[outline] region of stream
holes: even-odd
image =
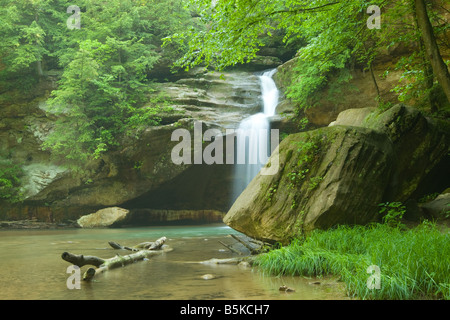
[[[139,299],[160,300],[232,300],[236,299],[269,300],[329,300],[346,299],[345,294],[334,279],[309,279],[301,277],[275,277],[264,274],[256,268],[227,265],[208,265],[188,262],[197,262],[217,258],[227,258],[237,256],[220,244],[219,240],[230,245],[236,245],[236,241],[228,235],[238,233],[224,224],[213,224],[196,226],[168,226],[110,229],[66,229],[44,230],[0,230],[0,299],[21,300],[133,300]],[[70,264],[60,258],[64,250],[76,254],[93,255],[108,259],[119,252],[109,247],[108,241],[115,241],[126,246],[132,246],[143,241],[153,241],[162,236],[168,237],[166,244],[172,247],[173,251],[117,269],[113,269],[99,275],[91,282],[81,282],[81,289],[69,289],[66,282],[72,274],[66,272]],[[287,293],[278,291],[282,284],[295,289],[295,292]],[[211,273],[215,278],[206,280],[200,276]],[[82,274],[89,266],[83,266],[80,270]],[[130,252],[120,252],[124,255]]]

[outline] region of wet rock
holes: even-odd
[[[443,121],[427,118],[418,110],[399,103],[384,112],[376,109],[372,110],[368,108],[347,110],[338,116],[336,124],[342,124],[369,128],[387,135],[392,142],[396,160],[392,163],[393,175],[386,193],[387,201],[399,201],[404,202],[411,198],[418,198],[422,195],[436,192],[448,187],[448,176],[450,176],[450,159],[449,155],[450,141],[450,125],[449,121]]]
[[[247,268],[251,267],[250,263],[246,261],[243,261],[239,263],[238,266],[239,267],[243,268]]]
[[[318,228],[325,229],[341,223],[357,223],[362,224],[375,220],[378,214],[377,204],[381,202],[385,190],[389,182],[393,152],[391,143],[386,136],[369,129],[353,127],[336,126],[290,135],[279,144],[279,169],[275,175],[257,175],[238,198],[224,218],[224,222],[233,228],[251,237],[269,242],[278,241],[286,243],[297,234]],[[275,160],[271,156],[269,164]]]
[[[195,224],[207,223],[221,223],[225,214],[224,212],[213,210],[177,210],[155,209],[131,209],[130,212],[129,217],[121,222],[120,225],[132,225],[136,226],[139,225],[144,226],[144,225],[167,224],[190,224],[197,223]],[[115,224],[119,226],[119,223]]]
[[[446,218],[450,217],[450,192],[446,193],[441,194],[431,201],[423,204],[420,207],[426,212],[434,218]]]
[[[77,221],[78,225],[84,228],[110,227],[115,225],[126,219],[129,212],[129,210],[117,207],[113,207],[109,208],[105,208],[98,211],[94,213],[80,217]]]
[[[350,109],[340,112],[336,120],[330,123],[329,126],[337,125],[356,126],[364,126],[364,122],[367,117],[372,113],[378,110],[377,109],[373,107],[369,107],[367,108]]]
[[[279,291],[281,292],[285,292],[287,293],[291,292],[295,292],[295,289],[289,287],[285,285],[283,285],[279,287]]]
[[[379,220],[378,204],[387,201],[399,201],[404,202],[419,195],[429,194],[447,187],[450,174],[449,156],[450,140],[448,133],[449,123],[436,121],[425,117],[418,111],[403,105],[397,105],[384,112],[372,109],[358,109],[345,111],[338,119],[334,125],[315,130],[291,135],[284,139],[279,146],[279,171],[273,175],[257,175],[229,210],[223,221],[229,226],[249,236],[266,241],[287,243],[292,238],[315,229],[326,229],[339,224],[365,224]],[[269,165],[276,162],[273,154],[269,160]],[[443,207],[439,207],[437,211],[442,211]]]
[[[35,220],[35,219],[31,220],[27,219],[27,220],[2,221],[0,221],[0,229],[29,229],[33,230],[48,229],[59,229],[79,227],[74,223],[60,223],[44,222]]]
[[[216,279],[216,278],[217,277],[212,274],[205,274],[200,277],[200,278],[205,280],[209,280]]]
[[[34,163],[29,165],[25,165],[22,167],[24,174],[22,179],[24,186],[22,190],[23,194],[27,198],[34,196],[37,194],[49,185],[61,177],[69,169],[49,163]]]

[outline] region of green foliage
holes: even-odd
[[[11,162],[11,160],[0,158],[0,199],[8,201],[13,203],[21,201],[22,197],[21,190],[20,192],[21,181],[20,179],[23,174],[23,171],[21,167]]]
[[[274,185],[274,186],[269,188],[267,196],[267,201],[271,202],[275,193],[277,192],[278,184]]]
[[[152,91],[152,79],[161,75],[151,72],[158,63],[169,64],[180,57],[185,50],[182,44],[174,44],[162,49],[162,38],[191,26],[191,17],[182,0],[139,0],[117,0],[105,2],[98,0],[80,0],[76,4],[81,10],[80,29],[68,29],[66,22],[70,15],[66,12],[67,6],[74,4],[63,0],[21,0],[17,1],[0,0],[1,10],[0,15],[2,39],[0,69],[1,85],[6,84],[6,89],[17,87],[17,82],[35,84],[38,80],[31,82],[27,79],[38,79],[48,67],[64,69],[63,75],[47,104],[47,111],[58,115],[55,128],[44,144],[44,148],[52,151],[52,155],[79,163],[99,157],[105,152],[118,146],[120,137],[125,133],[136,135],[144,128],[159,123],[159,113],[168,109],[161,101],[147,103],[149,95]]]
[[[290,181],[289,188],[293,188],[295,187],[304,180],[309,171],[309,169],[304,169],[297,172],[295,171],[288,173],[288,178]]]
[[[400,95],[400,100],[416,101],[420,105],[432,103],[440,108],[446,100],[440,92],[439,85],[434,81],[429,61],[420,42],[420,31],[415,21],[414,3],[408,0],[394,1],[383,1],[355,0],[342,2],[322,0],[314,1],[290,0],[286,1],[252,0],[219,1],[212,3],[208,0],[189,0],[192,10],[199,15],[203,28],[192,28],[184,32],[177,33],[165,39],[165,43],[188,43],[189,50],[176,64],[187,69],[200,64],[218,69],[250,61],[274,34],[284,34],[283,42],[287,44],[298,43],[295,66],[290,71],[286,95],[298,105],[297,117],[303,117],[303,110],[314,106],[322,99],[332,98],[321,94],[326,87],[331,96],[336,97],[336,92],[352,79],[351,71],[356,69],[373,72],[372,63],[383,52],[400,47],[408,48],[413,53],[400,59],[396,67],[403,72],[402,80],[394,90]],[[445,9],[444,0],[437,0],[429,8],[429,13],[435,35],[443,40],[443,46],[448,45],[445,35],[449,27],[442,13]],[[366,24],[369,17],[367,7],[375,5],[381,8],[381,29],[369,29]],[[377,97],[379,105],[385,103]]]
[[[450,264],[450,233],[441,233],[432,223],[425,222],[417,228],[405,231],[382,224],[370,226],[339,226],[328,231],[316,230],[303,240],[295,240],[289,245],[259,256],[255,264],[270,274],[281,275],[323,276],[332,274],[339,276],[345,282],[348,296],[363,299],[420,299],[427,298],[450,299],[450,274],[447,269]],[[368,289],[367,282],[370,275],[367,270],[370,265],[377,265],[380,269],[380,289]]]
[[[302,153],[298,160],[294,170],[288,173],[287,176],[290,182],[288,188],[292,189],[298,187],[305,179],[310,173],[309,166],[317,154],[319,149],[320,142],[319,142],[317,137],[310,137],[309,140],[303,141],[297,141],[293,142],[298,146],[297,151],[298,153]],[[310,179],[309,189],[312,190],[318,185],[320,177],[314,177]]]
[[[393,69],[403,71],[399,83],[391,90],[399,95],[399,100],[403,102],[414,101],[415,105],[429,112],[448,103],[447,98],[440,102],[436,97],[441,89],[439,85],[434,78],[430,63],[427,57],[421,37],[421,33],[416,22],[414,7],[412,1],[402,0],[395,3],[385,15],[386,22],[394,28],[387,28],[382,34],[383,39],[389,50],[391,47],[402,46],[410,49],[411,53],[403,55],[398,61]],[[445,33],[448,28],[448,24],[445,18],[442,14],[445,0],[438,0],[431,6],[429,6],[427,11],[432,24],[435,37],[445,39]],[[442,44],[443,47],[450,45],[444,41]],[[417,44],[417,48],[411,48],[411,44]],[[399,24],[403,28],[398,28]]]
[[[436,193],[429,194],[425,195],[418,200],[418,203],[425,203],[433,200],[440,194],[436,192]]]
[[[405,226],[401,224],[401,221],[406,211],[406,207],[400,202],[388,202],[379,204],[380,208],[379,213],[383,215],[382,219],[383,223],[384,223],[392,227],[401,227]]]
[[[309,183],[309,189],[312,190],[316,189],[320,183],[323,179],[323,177],[319,176],[314,176],[316,177],[311,177]]]
[[[256,1],[252,0],[236,1],[219,1],[212,7],[210,1],[202,0],[191,0],[191,5],[198,10],[201,20],[208,27],[203,30],[193,29],[187,32],[175,34],[168,41],[189,42],[189,52],[177,63],[187,68],[203,63],[207,66],[212,66],[218,69],[252,60],[261,47],[265,45],[262,35],[270,37],[277,32],[281,32],[285,35],[283,41],[288,44],[301,39],[302,46],[298,52],[297,62],[287,96],[300,104],[301,108],[306,108],[315,102],[309,100],[312,94],[327,84],[330,76],[334,76],[333,85],[350,80],[350,74],[344,69],[352,61],[370,64],[375,54],[375,48],[365,46],[374,33],[365,26],[368,15],[364,13],[369,5],[378,5],[383,8],[384,1],[373,1],[357,0],[342,2],[319,1],[309,2],[296,0],[284,1]]]

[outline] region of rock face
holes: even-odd
[[[391,171],[390,163],[393,157],[392,148],[387,137],[374,131],[362,128],[336,126],[290,135],[279,145],[280,165],[278,173],[272,176],[258,175],[243,192],[223,219],[229,226],[250,236],[261,240],[286,242],[295,235],[318,228],[327,228],[339,223],[363,223],[375,219],[377,211],[377,203],[381,202]],[[366,181],[377,181],[375,186]]]
[[[421,205],[421,208],[432,217],[435,218],[446,218],[450,217],[450,192],[446,192],[448,193],[443,193],[438,196],[433,200],[424,204]]]
[[[124,221],[124,225],[134,226],[157,225],[163,224],[166,225],[184,225],[191,224],[214,223],[222,223],[225,213],[215,210],[168,210],[162,209],[158,210],[154,209],[133,209],[131,211],[130,218]]]
[[[339,115],[335,124],[342,124],[366,127],[386,134],[394,146],[395,160],[392,164],[394,170],[390,183],[385,195],[387,201],[399,201],[404,202],[412,197],[418,199],[423,195],[441,191],[448,187],[448,176],[450,176],[450,161],[449,157],[450,135],[450,123],[426,118],[416,109],[399,104],[383,112],[374,109],[370,112],[371,108],[348,110]]]
[[[82,172],[76,174],[65,168],[63,163],[51,163],[49,152],[41,150],[41,144],[52,127],[53,116],[45,111],[45,96],[30,102],[3,108],[5,117],[0,120],[0,156],[4,155],[14,163],[21,164],[23,169],[22,186],[26,198],[23,204],[2,207],[0,218],[27,219],[36,218],[49,222],[67,219],[76,220],[81,216],[103,208],[119,206],[128,209],[181,210],[205,210],[204,214],[211,213],[211,220],[215,220],[217,216],[213,211],[226,212],[230,206],[231,193],[232,165],[174,164],[171,159],[172,150],[180,141],[171,141],[172,133],[177,129],[187,129],[193,139],[194,121],[201,121],[203,132],[213,127],[223,132],[229,128],[236,128],[241,120],[261,109],[259,78],[252,73],[234,71],[219,73],[209,73],[197,68],[184,78],[172,83],[159,83],[156,95],[169,101],[173,111],[161,115],[161,125],[147,128],[138,138],[123,137],[117,150],[106,154],[100,159],[85,164]],[[208,219],[200,213],[198,217]]]
[[[348,71],[352,78],[349,82],[341,85],[336,85],[332,88],[328,85],[314,96],[321,98],[311,103],[312,107],[304,110],[304,114],[311,125],[318,126],[327,126],[330,122],[335,121],[338,115],[344,110],[357,108],[378,107],[376,88],[370,73],[357,69]],[[374,74],[379,91],[384,102],[396,103],[398,98],[397,94],[393,93],[391,89],[397,85],[401,75],[401,71],[392,71],[384,77],[383,72],[388,68],[393,58],[391,57],[388,63],[379,61],[374,66]],[[291,84],[294,74],[293,70],[295,66],[297,58],[293,58],[277,68],[278,71],[274,78],[278,86],[282,92],[286,92],[287,87]],[[284,112],[289,114],[293,113],[297,105],[289,99],[284,99],[280,104],[279,112]],[[335,82],[332,78],[329,83]]]
[[[350,111],[338,118],[335,125],[306,132],[290,135],[278,147],[280,165],[278,173],[272,176],[257,175],[230,209],[224,219],[229,226],[250,236],[261,240],[287,242],[298,234],[305,233],[317,228],[324,229],[340,224],[364,224],[379,219],[378,204],[387,201],[404,201],[412,197],[434,192],[433,188],[445,189],[450,174],[448,154],[450,144],[447,130],[439,130],[443,125],[438,126],[415,110],[402,105],[398,105],[382,113],[365,110],[355,110],[353,115]],[[361,112],[367,115],[362,118]]]
[[[77,221],[78,225],[84,228],[89,228],[108,227],[113,226],[117,224],[126,219],[129,212],[129,210],[117,207],[113,207],[109,208],[105,208],[98,211],[94,213],[80,217]]]
[[[144,209],[137,209],[129,210],[117,207],[109,207],[97,211],[97,212],[80,217],[77,221],[78,226],[85,228],[127,227],[133,226],[137,226],[177,224],[189,224],[212,223],[222,222],[224,213],[213,210],[166,210]]]

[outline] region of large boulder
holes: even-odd
[[[450,174],[450,160],[449,156],[450,138],[450,126],[448,122],[429,119],[416,109],[399,103],[386,111],[372,108],[352,109],[341,112],[334,124],[339,125],[349,125],[370,128],[387,135],[392,142],[395,154],[395,160],[392,164],[393,168],[393,175],[386,191],[386,200],[403,202],[412,197],[418,199],[424,195],[441,191],[448,187],[448,178]]]
[[[443,218],[448,218],[450,215],[450,190],[448,190],[438,196],[433,200],[428,202],[421,205],[422,210],[423,210],[432,217],[436,219]]]
[[[77,220],[78,226],[85,228],[93,228],[110,227],[118,224],[122,221],[126,219],[129,212],[129,210],[117,207],[112,207],[108,208],[105,208],[97,211],[97,212],[82,216]]]
[[[449,123],[428,119],[415,109],[401,105],[397,105],[383,112],[376,109],[367,108],[343,111],[332,126],[288,136],[278,147],[280,167],[277,174],[270,176],[257,175],[236,201],[223,220],[230,226],[250,236],[268,241],[278,241],[285,243],[300,233],[307,233],[314,229],[324,229],[340,224],[366,224],[379,218],[379,204],[388,201],[398,201],[405,202],[411,199],[418,199],[424,195],[444,190],[448,185],[450,170],[449,152],[450,148]],[[274,163],[275,152],[268,161]]]
[[[336,126],[290,135],[279,144],[279,171],[274,175],[257,175],[235,202],[224,218],[224,222],[233,228],[255,238],[267,241],[278,241],[285,243],[298,234],[318,228],[327,228],[340,223],[360,224],[375,220],[378,212],[377,206],[381,201],[391,173],[393,157],[392,145],[387,136],[366,128]],[[274,154],[268,161],[273,161]]]

